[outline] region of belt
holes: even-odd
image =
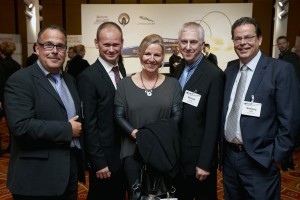
[[[231,148],[233,151],[238,152],[244,152],[245,150],[245,148],[243,144],[231,143],[225,140],[225,142],[226,146]]]

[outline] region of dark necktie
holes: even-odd
[[[112,70],[114,73],[114,74],[116,85],[118,85],[118,84],[121,79],[119,72],[118,66],[116,66],[112,68]]]
[[[227,124],[225,134],[226,140],[230,142],[236,142],[234,143],[241,142],[236,139],[237,125],[240,115],[239,117],[239,112],[242,101],[246,83],[247,77],[247,70],[248,68],[245,64],[241,69],[241,74],[237,87],[233,103],[229,114],[228,115],[227,120]]]

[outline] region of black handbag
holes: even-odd
[[[176,190],[170,183],[170,182],[166,175],[165,175],[158,173],[152,169],[147,168],[147,165],[144,164],[141,168],[140,173],[140,177],[135,183],[132,187],[133,191],[133,196],[132,200],[156,200],[172,198],[174,199],[174,194]]]

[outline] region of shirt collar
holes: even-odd
[[[117,66],[117,62],[116,65],[115,65],[114,65],[106,61],[99,56],[98,59],[103,66],[105,70],[109,73],[112,69],[114,66]]]

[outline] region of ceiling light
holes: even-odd
[[[280,7],[283,7],[284,5],[285,4],[289,1],[287,0],[279,0],[278,4],[279,4]]]
[[[25,14],[30,20],[33,16],[32,12],[28,11],[25,10]]]
[[[288,11],[284,9],[285,10],[280,11],[278,15],[278,18],[281,19],[287,15],[288,13]]]
[[[31,10],[33,8],[33,4],[31,0],[24,0],[25,5]]]

